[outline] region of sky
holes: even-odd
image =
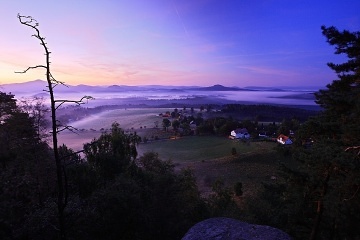
[[[325,86],[337,77],[325,63],[330,62],[343,62],[345,58],[334,54],[334,48],[328,44],[320,29],[322,25],[336,27],[340,30],[360,31],[360,0],[354,0],[219,0],[61,0],[0,0],[0,84],[25,82],[37,79],[45,79],[44,70],[32,70],[25,74],[15,74],[27,67],[45,63],[44,51],[38,40],[30,36],[35,32],[18,22],[17,14],[30,15],[38,21],[41,34],[45,38],[51,54],[51,71],[56,79],[71,85],[85,84],[90,85],[146,85],[209,86],[217,84],[240,87],[251,86]]]

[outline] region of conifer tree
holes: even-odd
[[[288,190],[285,196],[290,210],[288,226],[300,238],[306,236],[310,239],[356,239],[360,237],[358,226],[360,222],[360,163],[359,154],[360,108],[360,32],[340,31],[333,27],[322,26],[322,32],[329,44],[335,46],[335,54],[345,54],[348,60],[342,64],[328,63],[329,67],[336,72],[338,79],[327,85],[327,88],[316,93],[317,102],[323,109],[322,113],[318,116],[309,120],[302,126],[297,135],[298,142],[305,143],[311,140],[312,146],[305,148],[301,146],[294,154],[294,158],[299,165],[296,169],[287,169]]]

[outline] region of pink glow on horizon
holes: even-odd
[[[338,4],[330,4],[324,0],[309,5],[297,3],[268,3],[264,1],[258,3],[248,0],[244,2],[233,0],[225,2],[209,0],[205,1],[185,2],[178,0],[167,1],[163,0],[105,1],[96,0],[85,3],[66,0],[59,2],[18,0],[0,2],[0,13],[2,17],[0,24],[2,35],[0,39],[1,52],[0,59],[0,84],[30,81],[36,79],[44,79],[44,72],[34,71],[23,74],[13,73],[38,64],[44,64],[44,52],[39,43],[32,35],[32,31],[18,22],[17,13],[32,16],[39,21],[41,33],[46,39],[51,53],[52,69],[54,77],[69,84],[108,85],[116,84],[133,85],[193,85],[208,86],[216,84],[235,86],[260,85],[264,86],[281,85],[316,85],[323,86],[333,80],[334,75],[325,64],[330,61],[337,61],[339,56],[334,56],[332,47],[328,45],[321,33],[320,26],[323,25],[358,31],[355,27],[360,26],[360,17],[355,9],[360,8],[360,1],[348,0]]]

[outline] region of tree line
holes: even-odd
[[[193,112],[189,114],[182,112],[179,113],[177,109],[172,112],[168,111],[162,121],[162,126],[165,131],[169,131],[169,128],[172,127],[172,131],[180,136],[199,135],[208,135],[229,136],[232,130],[240,128],[246,128],[254,140],[259,139],[259,134],[269,137],[276,137],[280,134],[290,135],[289,134],[298,130],[303,122],[298,118],[291,114],[292,118],[280,118],[282,115],[278,115],[276,119],[280,121],[263,122],[258,121],[255,115],[252,119],[244,118],[240,119],[232,116],[232,113],[226,112],[225,116],[224,112],[208,113],[206,115],[201,112]],[[256,109],[260,106],[253,105],[248,108],[251,109]],[[231,105],[240,108],[238,109],[243,109],[243,105],[237,105]],[[275,107],[275,109],[279,109],[282,107]],[[269,110],[274,107],[269,106]],[[241,110],[239,114],[243,114]],[[313,111],[312,114],[316,115]],[[259,107],[263,109],[263,106]]]

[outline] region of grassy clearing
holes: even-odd
[[[254,142],[246,143],[221,137],[207,136],[195,136],[193,137],[186,137],[174,140],[157,141],[139,145],[139,151],[140,155],[147,151],[153,151],[158,153],[160,158],[164,160],[172,160],[178,168],[184,168],[189,167],[195,174],[199,188],[204,195],[211,193],[212,184],[218,179],[223,180],[226,186],[233,187],[236,182],[240,182],[243,184],[244,198],[255,195],[261,187],[262,182],[275,181],[270,178],[276,176],[278,164],[282,157],[278,155],[274,148],[277,144],[270,142]],[[233,156],[230,151],[234,147],[237,151],[237,155]]]
[[[270,182],[277,181],[272,179],[272,177],[277,177],[279,157],[275,151],[271,151],[263,152],[259,151],[258,153],[254,153],[214,160],[212,161],[196,162],[189,166],[193,171],[197,179],[198,186],[202,193],[206,194],[211,192],[212,184],[218,179],[223,180],[226,186],[232,188],[236,182],[241,182],[243,185],[243,196],[246,198],[255,196],[262,186],[262,182]]]
[[[72,123],[74,127],[87,130],[76,134],[69,132],[62,132],[59,136],[59,142],[64,143],[75,150],[82,149],[83,144],[89,142],[94,138],[100,137],[101,132],[98,130],[102,128],[108,129],[114,121],[118,122],[124,130],[132,128],[141,136],[145,136],[151,140],[151,136],[156,136],[164,140],[151,141],[147,143],[143,143],[138,146],[139,157],[146,152],[150,151],[157,152],[162,160],[170,160],[174,162],[178,169],[188,167],[192,169],[197,179],[198,186],[202,193],[206,195],[211,192],[211,186],[218,179],[222,179],[227,187],[232,187],[237,182],[241,182],[243,186],[244,198],[250,197],[255,195],[261,187],[261,182],[275,181],[270,178],[277,175],[278,161],[283,160],[274,149],[277,143],[269,142],[252,142],[246,143],[239,141],[229,139],[225,137],[205,136],[198,136],[184,137],[172,140],[169,139],[170,133],[166,133],[160,129],[153,129],[154,123],[157,120],[161,129],[162,118],[157,115],[170,109],[158,108],[147,108],[143,109],[121,109],[103,112],[95,116],[91,116],[82,120]],[[236,149],[237,155],[232,156],[232,148]],[[89,130],[94,128],[96,131]]]
[[[169,159],[176,163],[192,162],[196,162],[232,156],[231,153],[232,148],[235,148],[238,154],[249,154],[252,152],[262,149],[268,150],[271,144],[273,148],[274,144],[259,142],[254,142],[246,143],[235,140],[231,140],[225,137],[205,136],[192,136],[188,137],[183,137],[172,140],[156,141],[139,145],[138,149],[140,154],[149,151],[157,152],[162,159],[167,160]]]

